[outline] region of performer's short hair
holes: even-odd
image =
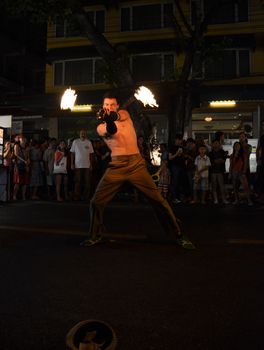
[[[216,131],[214,137],[214,139],[220,141],[221,138],[224,134],[224,132],[220,131]]]
[[[106,92],[103,96],[103,100],[106,98],[112,99],[116,99],[116,100],[119,105],[119,99],[116,93],[110,91]]]

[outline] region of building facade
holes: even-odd
[[[214,48],[214,52],[208,52],[202,61],[195,60],[195,68],[189,78],[194,88],[191,103],[192,119],[185,133],[189,136],[202,136],[210,141],[215,131],[221,130],[225,132],[228,138],[236,138],[239,133],[245,130],[251,137],[258,138],[263,132],[262,127],[264,116],[264,6],[260,0],[230,0],[224,8],[217,5],[210,15],[208,29],[204,35],[206,44]],[[180,24],[184,21],[172,0],[143,0],[139,1],[117,1],[118,5],[104,6],[101,1],[89,1],[89,6],[85,9],[88,17],[114,48],[124,56],[133,78],[137,85],[144,85],[153,90],[160,107],[146,110],[152,123],[157,126],[159,140],[165,143],[168,139],[168,118],[170,111],[169,102],[177,92],[177,80],[184,64],[185,53],[180,48],[175,31],[175,15]],[[48,131],[49,135],[65,139],[74,137],[80,128],[87,128],[90,137],[96,137],[95,132],[96,123],[95,112],[100,105],[103,93],[113,86],[111,73],[96,50],[94,44],[84,35],[73,21],[59,19],[55,22],[49,22],[47,28],[47,59],[45,75],[45,95],[34,98],[38,119],[28,115],[27,123]],[[63,93],[69,86],[77,91],[77,104],[89,104],[93,106],[92,112],[76,113],[60,110],[60,100]],[[194,20],[194,7],[199,3],[202,16],[206,16],[208,8],[217,0],[181,1],[183,14],[191,28]],[[234,104],[212,105],[211,101],[230,101]],[[33,104],[32,100],[24,103]]]
[[[212,58],[204,61],[200,66],[197,74],[190,78],[198,83],[195,100],[192,106],[192,122],[189,127],[188,134],[195,136],[199,135],[209,139],[216,130],[222,130],[231,138],[236,137],[239,132],[245,130],[251,137],[258,137],[261,132],[261,125],[263,117],[264,83],[264,8],[260,1],[256,0],[230,1],[226,8],[217,8],[210,17],[208,29],[205,35],[207,42],[219,43],[221,50],[216,48]],[[120,1],[118,7],[111,7],[107,10],[103,5],[95,5],[87,7],[87,14],[111,44],[119,50],[123,50],[134,79],[139,84],[145,85],[158,92],[157,98],[161,108],[148,111],[152,122],[158,124],[159,139],[166,142],[168,133],[167,126],[166,93],[177,85],[177,73],[181,70],[184,60],[184,53],[178,52],[172,14],[178,15],[173,1],[143,0],[145,1]],[[100,104],[101,93],[110,87],[107,81],[107,72],[101,58],[96,51],[92,43],[77,30],[72,23],[58,21],[48,26],[47,50],[50,61],[46,68],[46,93],[61,95],[66,88],[72,86],[82,97],[82,103]],[[92,119],[93,115],[77,116],[72,114],[66,123],[69,130],[80,123],[85,125],[85,120]],[[188,3],[182,2],[184,14],[191,24],[193,0]],[[225,101],[233,100],[236,104],[212,106],[210,101]],[[201,2],[203,14],[211,2],[205,0]],[[62,135],[61,126],[58,122],[58,132]],[[221,47],[223,41],[228,43]]]
[[[210,139],[215,130],[223,130],[229,138],[236,138],[239,132],[244,131],[251,137],[258,138],[263,133],[262,124],[263,117],[264,77],[263,66],[264,40],[263,4],[259,1],[252,0],[250,1],[231,1],[225,11],[218,9],[217,13],[212,16],[207,36],[209,40],[219,41],[223,37],[231,42],[224,50],[224,56],[220,59],[215,59],[202,67],[201,74],[204,78],[201,89],[200,96],[200,106],[193,109],[192,124],[192,128],[195,133],[200,133],[205,137]],[[225,104],[212,104],[211,101],[226,101],[231,99],[235,103]]]

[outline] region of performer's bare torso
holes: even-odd
[[[118,112],[119,116],[119,120],[115,121],[117,128],[117,132],[113,135],[107,136],[106,125],[105,123],[98,125],[97,130],[98,134],[103,137],[107,145],[111,151],[112,157],[115,156],[138,154],[139,150],[137,144],[137,138],[133,123],[130,117],[128,112],[124,110],[119,110]]]

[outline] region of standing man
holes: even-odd
[[[94,152],[93,147],[91,141],[87,139],[87,135],[86,130],[82,129],[80,131],[80,138],[74,140],[70,149],[71,155],[71,168],[74,172],[74,192],[73,199],[76,200],[84,199],[85,200],[89,200],[90,190],[90,182],[92,163],[92,157]]]
[[[177,219],[174,214],[166,199],[161,196],[146,167],[146,163],[139,151],[137,144],[137,138],[133,123],[129,113],[125,110],[119,110],[119,105],[116,96],[110,93],[106,93],[103,99],[103,109],[99,116],[102,122],[97,128],[97,132],[105,141],[111,152],[111,161],[107,169],[98,185],[90,204],[90,221],[89,238],[82,243],[83,246],[91,246],[97,243],[102,239],[102,235],[104,231],[103,218],[104,209],[107,204],[114,196],[126,180],[132,184],[139,190],[145,194],[151,201],[158,218],[167,234],[170,234],[185,248],[193,249],[194,247],[190,241],[182,235]]]
[[[239,137],[239,141],[246,157],[246,176],[248,181],[249,187],[250,188],[251,188],[251,184],[250,167],[250,156],[252,151],[252,147],[249,143],[248,145],[248,140],[247,136],[245,132],[240,132]]]
[[[175,139],[175,144],[170,147],[169,154],[169,166],[171,173],[171,182],[172,202],[176,204],[181,202],[182,197],[186,197],[186,190],[188,185],[187,182],[187,177],[186,158],[185,151],[183,147],[183,139],[181,135],[177,135]]]
[[[247,159],[247,168],[248,172],[250,172],[249,163],[250,155],[252,151],[252,147],[249,143],[248,145],[248,140],[247,136],[245,132],[240,132],[239,137],[239,141],[243,150],[246,155]]]
[[[221,149],[224,144],[225,138],[224,132],[220,131],[218,131],[215,133],[215,136],[214,140],[217,140],[219,142],[220,146]]]
[[[50,138],[48,148],[44,151],[43,158],[45,172],[46,176],[46,180],[48,199],[53,199],[54,195],[54,190],[55,184],[53,172],[54,164],[54,159],[57,143],[57,142],[56,138]]]
[[[209,153],[208,155],[210,159],[211,165],[210,170],[211,178],[212,192],[214,204],[218,204],[218,192],[220,192],[223,205],[224,204],[228,204],[228,201],[226,199],[226,194],[224,181],[225,165],[226,160],[227,156],[226,152],[222,149],[219,140],[215,139],[212,144],[212,149]]]

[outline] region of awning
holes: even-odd
[[[177,40],[173,39],[169,39],[167,40],[148,40],[147,45],[145,41],[135,41],[123,43],[121,42],[116,44],[117,47],[124,47],[126,51],[130,54],[146,53],[149,52],[177,51]],[[49,49],[46,56],[47,62],[51,63],[58,60],[62,60],[82,58],[89,57],[96,57],[100,56],[96,50],[95,46],[91,45],[87,45],[85,46],[68,47]]]
[[[200,94],[200,101],[205,102],[219,100],[225,100],[248,101],[264,101],[264,85],[248,85],[244,86],[223,86],[211,87],[213,86],[207,87],[202,87]]]

